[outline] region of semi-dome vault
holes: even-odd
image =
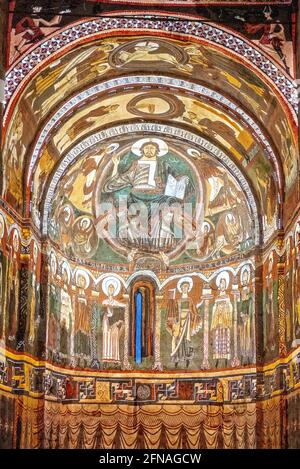
[[[70,429],[85,431],[88,409],[74,421],[72,412],[93,402],[96,414],[89,422],[96,436],[98,418],[110,409],[113,429],[105,435],[112,445],[116,427],[129,439],[121,415],[132,402],[150,423],[158,411],[158,424],[147,445],[154,448],[164,429],[172,435],[175,419],[167,420],[159,409],[172,404],[172,410],[183,414],[182,405],[188,406],[182,424],[190,439],[190,448],[199,447],[187,423],[193,417],[195,429],[203,425],[207,448],[214,445],[211,435],[219,431],[202,416],[204,406],[208,420],[218,405],[245,404],[240,430],[232,413],[232,431],[239,432],[239,447],[281,447],[286,440],[293,447],[296,437],[289,434],[289,415],[283,430],[278,423],[282,419],[280,399],[300,400],[294,388],[300,380],[298,361],[300,339],[299,290],[300,221],[299,214],[299,169],[296,34],[296,2],[280,2],[275,6],[225,6],[216,1],[209,8],[187,1],[185,9],[171,0],[166,8],[154,6],[147,15],[135,1],[137,10],[115,12],[115,7],[104,4],[101,16],[94,1],[61,10],[53,6],[53,17],[46,14],[42,0],[38,8],[23,15],[20,2],[3,15],[7,20],[4,104],[2,118],[2,161],[0,227],[0,351],[5,368],[18,365],[22,379],[16,381],[9,372],[3,380],[5,405],[14,409],[15,421],[8,436],[9,446],[52,447],[50,433],[56,431],[60,447],[79,445],[74,441],[67,443],[62,435]],[[45,437],[20,434],[25,419],[34,427],[43,424]],[[57,427],[60,401],[68,408],[65,426]],[[133,424],[130,438],[138,438],[142,425]],[[224,430],[222,447],[232,447],[232,440]],[[25,399],[39,401],[23,412]],[[265,428],[259,430],[259,418],[266,418]]]

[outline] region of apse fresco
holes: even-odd
[[[40,121],[51,108],[68,94],[68,80],[71,80],[73,92],[84,84],[87,85],[104,75],[143,71],[145,66],[149,69],[154,67],[156,73],[164,71],[168,73],[175,72],[182,76],[189,76],[200,79],[209,84],[213,78],[216,88],[226,91],[242,100],[245,107],[260,113],[260,119],[265,119],[272,108],[277,107],[276,96],[261,78],[255,75],[241,63],[231,60],[221,52],[208,46],[191,42],[175,40],[166,40],[156,36],[147,36],[137,39],[133,38],[116,37],[98,41],[92,45],[83,45],[75,51],[71,51],[40,72],[30,83],[22,94],[22,98],[26,101],[31,100],[32,93],[37,92],[32,109],[35,120]]]
[[[175,74],[183,78],[199,80],[210,88],[213,81],[212,98],[215,90],[240,101],[242,105],[258,118],[272,136],[277,149],[280,153],[288,188],[292,187],[296,177],[297,170],[295,138],[285,112],[274,93],[261,78],[240,62],[234,62],[219,51],[206,46],[188,42],[162,39],[157,37],[146,36],[141,39],[117,37],[102,40],[92,45],[84,45],[56,60],[38,73],[25,88],[9,125],[4,150],[4,158],[7,163],[7,171],[6,180],[11,180],[8,191],[4,182],[3,196],[21,210],[21,195],[25,190],[22,179],[22,167],[26,164],[25,150],[34,140],[33,129],[50,114],[52,109],[76,91],[95,83],[95,80],[141,72],[149,69],[155,70],[155,74]],[[137,107],[129,101],[125,113],[119,97],[114,105],[111,98],[99,106],[95,103],[86,113],[85,124],[81,132],[91,131],[96,124],[99,128],[100,122],[111,119],[138,118],[147,117],[177,120],[190,125],[226,146],[239,159],[249,161],[261,151],[267,166],[271,148],[260,132],[265,149],[259,150],[259,143],[254,143],[248,129],[250,116],[246,121],[243,129],[224,111],[212,114],[209,108],[200,110],[196,100],[190,102],[168,98],[152,102],[147,112],[147,101],[141,101]],[[54,137],[50,153],[56,160],[78,134],[78,127],[75,122],[76,115],[69,115],[69,122],[65,124],[66,132],[62,129],[61,136]],[[16,162],[13,156],[16,148],[14,142],[17,134],[20,157]],[[85,107],[91,102],[90,94],[86,93],[80,97]],[[163,83],[164,79],[156,79],[156,85]],[[163,112],[158,111],[159,107],[167,106]],[[257,130],[257,124],[253,122],[252,126]],[[129,77],[124,84],[131,82]],[[85,114],[82,109],[78,114]],[[275,115],[277,122],[272,122]],[[176,86],[176,80],[172,84]]]
[[[217,1],[209,1],[210,7],[201,5],[202,2],[192,1],[184,1],[185,11],[193,14],[195,5],[197,5],[197,12],[201,17],[216,23],[221,21],[225,25],[244,35],[255,42],[263,51],[267,53],[289,73],[293,76],[294,72],[294,65],[293,61],[295,36],[293,26],[295,22],[294,10],[285,7],[284,2],[278,2],[277,6],[265,4],[258,12],[255,6],[250,7],[240,6],[233,9],[230,5],[226,7],[226,1],[220,7]],[[85,2],[84,9],[82,6],[66,2],[62,8],[61,2],[52,2],[50,9],[43,0],[37,1],[32,5],[23,0],[11,3],[11,14],[12,20],[9,35],[10,49],[7,54],[9,63],[15,62],[27,51],[50,35],[69,24],[77,20],[78,16],[92,16],[103,13],[104,7],[96,2],[90,1]],[[175,7],[179,11],[183,4],[178,0],[162,2],[170,8]],[[139,0],[134,0],[129,2],[123,1],[123,9],[132,5],[139,6]],[[112,3],[120,3],[116,0],[113,0],[104,6],[106,12],[113,11]],[[150,0],[148,4],[159,5],[158,0]],[[236,4],[240,2],[231,2]]]
[[[53,278],[49,298],[51,325],[49,348],[52,358],[68,364],[74,355],[77,365],[83,360],[86,365],[107,369],[116,367],[122,369],[143,368],[158,369],[187,368],[196,369],[238,365],[241,352],[243,364],[251,364],[255,361],[254,340],[254,317],[252,264],[243,264],[235,271],[220,270],[217,276],[212,270],[203,275],[202,265],[218,260],[224,263],[232,262],[232,257],[241,258],[255,246],[255,230],[250,207],[242,189],[230,173],[209,155],[170,139],[145,136],[137,139],[122,137],[99,147],[71,167],[60,181],[52,203],[49,221],[49,234],[56,251],[84,265],[96,266],[104,271],[128,272],[126,277],[103,275],[105,280],[94,279],[93,283],[86,271],[77,271],[74,292],[70,288],[72,274],[68,263],[62,263],[60,276],[62,283],[56,281],[57,262],[52,251],[51,263]],[[141,306],[141,355],[137,362],[137,347],[135,335],[137,318],[136,310],[140,300]],[[191,263],[195,264],[191,275],[173,281],[172,273],[182,266],[183,273]],[[160,342],[168,345],[168,353],[159,358]],[[135,280],[129,283],[130,273]],[[208,346],[213,339],[213,347]]]
[[[137,259],[137,265],[145,268],[139,272],[131,271],[129,262],[120,264],[112,268],[113,273],[107,272],[108,265],[97,263],[97,268],[75,267],[74,261],[69,261],[49,245],[49,282],[44,307],[49,308],[49,320],[45,325],[45,312],[41,311],[40,302],[42,298],[40,272],[40,257],[38,244],[33,240],[28,245],[29,271],[25,277],[27,300],[20,291],[20,286],[25,281],[20,258],[21,244],[19,230],[9,226],[1,214],[1,272],[2,278],[1,301],[1,332],[2,342],[33,350],[40,346],[41,329],[47,328],[48,348],[51,359],[68,364],[74,359],[88,367],[115,367],[125,369],[135,366],[132,339],[130,328],[134,319],[135,289],[143,285],[144,305],[147,316],[155,335],[152,339],[157,352],[158,343],[163,345],[159,365],[166,369],[176,368],[180,361],[172,360],[172,350],[178,340],[179,330],[171,324],[179,325],[178,317],[189,317],[189,324],[191,357],[188,361],[188,369],[207,369],[215,367],[234,366],[240,361],[246,364],[255,363],[255,297],[262,295],[255,288],[253,259],[229,265],[213,270],[200,268],[197,272],[187,268],[184,274],[173,272],[185,270],[180,268],[170,272],[159,263],[160,270],[155,270],[157,263],[142,265],[141,259]],[[264,307],[264,341],[263,350],[267,357],[276,356],[279,336],[276,326],[280,321],[280,307],[277,303],[280,292],[280,275],[292,295],[287,297],[285,304],[284,327],[285,341],[287,349],[295,347],[300,339],[298,294],[297,287],[298,281],[299,221],[292,236],[287,237],[285,245],[286,267],[282,274],[277,269],[279,254],[272,250],[264,262],[262,299]],[[218,320],[228,325],[228,348],[225,352],[218,352],[214,330]],[[105,339],[103,330],[115,332],[113,341],[117,346],[114,360],[108,365],[103,357]],[[154,349],[149,346],[149,360],[144,357],[138,367],[156,367]],[[127,350],[127,357],[124,363],[124,350]],[[113,308],[107,313],[108,304]],[[294,281],[290,287],[290,275]],[[180,364],[184,369],[187,361]],[[291,264],[297,267],[290,271]]]
[[[173,119],[181,123],[195,126],[205,137],[217,139],[218,144],[232,154],[234,158],[249,169],[249,174],[254,184],[258,185],[260,200],[262,204],[267,196],[266,191],[272,190],[272,196],[269,202],[267,215],[264,220],[264,233],[266,237],[276,229],[277,225],[276,183],[272,177],[267,175],[272,169],[271,163],[263,161],[263,150],[254,140],[250,132],[238,125],[223,112],[214,110],[211,106],[186,97],[174,97],[170,93],[156,92],[143,93],[127,93],[124,97],[118,95],[102,101],[101,107],[94,105],[87,110],[80,111],[70,118],[53,137],[54,144],[61,154],[65,154],[75,140],[80,143],[80,138],[85,132],[99,129],[99,124],[104,125],[112,120],[122,122],[122,118],[127,117],[132,119],[138,116],[145,118],[163,116],[164,119]],[[39,166],[34,174],[34,183],[32,191],[34,219],[39,220],[39,208],[43,191],[46,184],[46,173],[53,168],[58,156],[54,156],[49,145],[49,149],[45,150],[41,157]]]
[[[81,259],[117,263],[123,258],[122,263],[135,263],[144,257],[152,256],[158,267],[190,262],[202,262],[242,253],[255,245],[255,229],[252,217],[252,209],[238,183],[222,165],[215,162],[210,155],[167,138],[144,137],[133,140],[128,137],[109,142],[92,151],[69,169],[60,182],[52,202],[49,224],[50,237],[63,253]]]
[[[284,1],[256,3],[211,0],[205,5],[187,0],[147,1],[147,9],[136,0],[46,2],[9,1],[5,48],[6,69],[2,133],[0,223],[0,448],[202,449],[207,448],[278,448],[299,446],[300,320],[300,256],[298,104],[295,82],[297,11],[296,2]]]
[[[258,153],[254,139],[250,132],[226,114],[224,110],[215,109],[210,103],[196,97],[193,99],[185,95],[178,90],[178,95],[172,94],[168,88],[157,90],[154,86],[152,91],[125,93],[115,93],[108,99],[102,99],[101,106],[96,102],[85,106],[68,119],[53,136],[53,141],[60,155],[64,152],[83,136],[87,130],[91,132],[112,121],[119,121],[140,118],[147,119],[155,117],[164,121],[171,120],[193,126],[209,137],[214,137],[231,152],[239,160],[250,160],[253,153]]]
[[[182,369],[190,370],[235,367],[241,365],[249,365],[255,362],[255,316],[253,266],[252,262],[246,262],[234,268],[220,270],[214,274],[213,272],[193,273],[189,276],[173,276],[163,281],[157,276],[141,273],[128,282],[124,274],[102,274],[97,278],[94,274],[82,269],[71,271],[70,265],[61,259],[57,259],[52,250],[51,255],[51,272],[48,304],[49,312],[47,351],[48,358],[54,363],[85,368],[130,370],[147,369],[160,371]],[[143,322],[139,325],[138,305]]]

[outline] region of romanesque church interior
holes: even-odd
[[[300,194],[298,129],[300,77],[299,8],[296,0],[70,0],[0,0],[0,98],[1,102],[0,213],[0,449],[271,449],[300,448]]]

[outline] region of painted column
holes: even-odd
[[[279,353],[280,357],[285,357],[287,353],[286,344],[286,320],[285,316],[286,312],[285,303],[285,282],[284,267],[284,263],[279,263],[278,266],[278,311],[279,333]]]
[[[232,367],[236,367],[240,365],[240,361],[238,357],[238,316],[237,303],[240,298],[240,293],[238,289],[238,285],[237,283],[233,283],[232,288],[232,292],[234,300],[234,319],[233,323],[234,331],[234,357],[231,363]]]
[[[157,299],[156,305],[157,305],[156,309],[155,322],[154,348],[154,361],[153,370],[159,371],[163,371],[163,367],[161,363],[161,349],[160,345],[161,325],[161,311],[162,305],[163,295],[156,295],[156,301]]]
[[[51,252],[47,243],[43,243],[40,248],[44,250],[44,254],[46,261],[45,271],[44,277],[46,281],[46,285],[45,289],[46,293],[45,306],[45,356],[46,360],[50,358],[49,355],[49,351],[48,346],[49,342],[50,312],[50,297],[51,291],[54,287],[54,279],[57,272],[57,263],[56,258],[53,253],[51,258]],[[40,316],[40,310],[39,313]]]
[[[75,295],[74,294],[71,296],[72,308],[73,313],[72,316],[70,326],[70,350],[71,364],[75,364],[74,347],[74,332],[75,330],[74,325],[76,310],[77,299]],[[72,285],[72,289],[73,291],[73,287]]]
[[[129,295],[124,293],[123,298],[125,301],[124,322],[124,355],[122,368],[125,370],[129,370],[133,368],[132,367],[129,362]]]
[[[256,353],[256,363],[260,365],[263,363],[264,344],[265,340],[264,333],[264,324],[263,313],[264,309],[263,296],[263,268],[261,255],[256,255],[254,260],[255,270],[255,275],[253,280],[254,290],[253,296],[254,312],[254,317],[255,337],[254,346]]]
[[[209,361],[209,312],[210,300],[213,299],[212,293],[211,289],[209,285],[205,285],[203,289],[203,292],[201,300],[204,302],[204,309],[203,332],[203,356],[202,369],[208,369],[210,368]]]

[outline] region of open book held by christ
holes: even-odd
[[[186,187],[189,181],[188,177],[187,176],[183,176],[178,179],[174,178],[170,173],[168,177],[164,195],[171,197],[175,197],[178,199],[182,200],[184,199]]]

